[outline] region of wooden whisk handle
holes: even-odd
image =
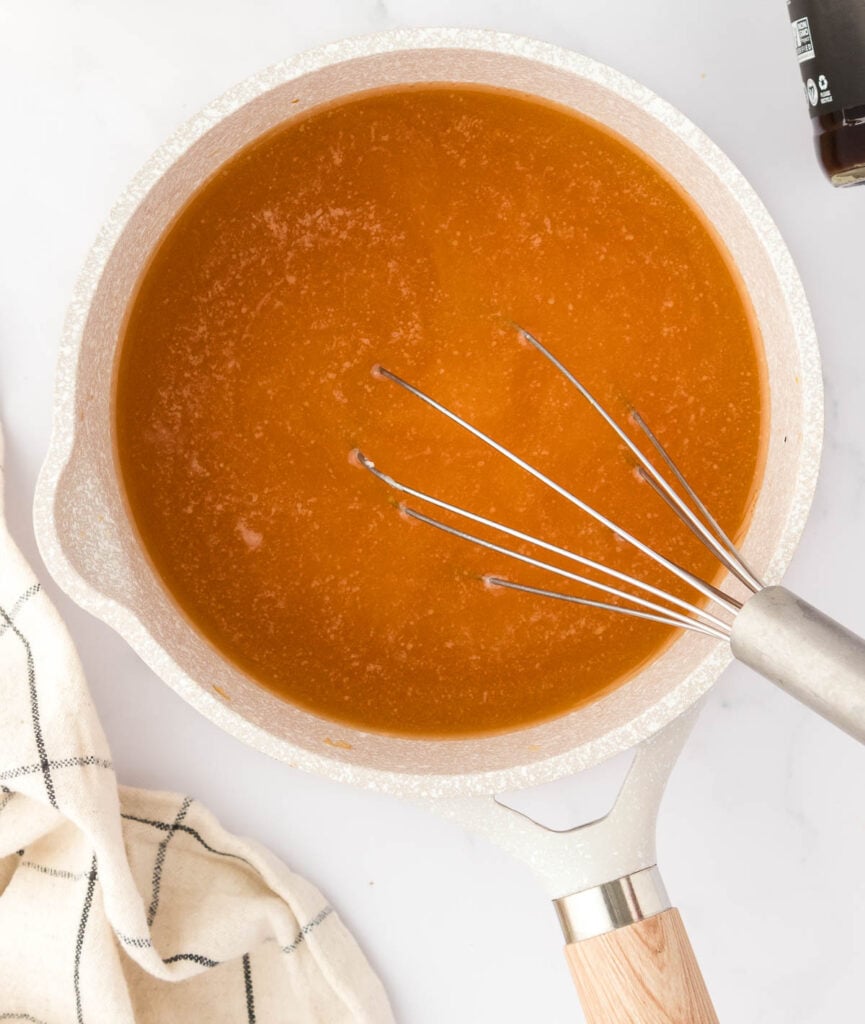
[[[669,909],[651,917],[597,936],[567,945],[565,951],[588,1024],[719,1024],[681,917],[676,909]]]

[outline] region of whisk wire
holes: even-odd
[[[732,558],[733,562],[722,559],[723,564],[739,578],[753,593],[763,588],[764,584],[751,569],[738,549],[690,485],[673,459],[638,411],[632,408],[631,417],[636,425],[641,429],[683,489],[699,511]]]
[[[523,459],[426,393],[386,368],[378,366],[375,371],[377,375],[393,382],[459,426],[597,521],[616,535],[712,601],[719,603],[733,614],[741,607],[739,603],[699,577],[655,550]],[[601,408],[590,395],[590,400],[595,407]],[[605,419],[609,415],[604,412]]]
[[[581,598],[574,598],[574,602],[619,611],[666,624],[705,632],[710,628],[674,611],[611,586],[601,583],[522,553],[453,527],[411,508],[403,507],[402,511],[408,516],[453,536],[466,540],[488,550],[495,552],[577,583],[597,589],[650,610],[650,612],[640,612],[627,606],[605,604]],[[722,639],[725,634],[713,630],[713,634]],[[559,596],[554,592],[549,592],[546,596]],[[513,589],[522,589],[520,584]]]
[[[628,574],[546,541],[448,502],[400,482],[381,470],[359,450],[355,450],[354,456],[361,465],[392,489],[479,525],[505,534],[516,539],[572,561],[627,585],[641,590],[674,605],[692,615],[704,620],[718,630],[728,630],[727,624],[709,611]],[[438,521],[428,517],[424,520],[431,525],[441,526]],[[675,611],[651,604],[647,605],[668,613]],[[404,507],[404,512],[416,518],[420,515]],[[586,581],[598,589],[609,589],[591,581]],[[465,539],[476,540],[472,535],[459,533]],[[621,596],[624,592],[614,589],[609,591]]]
[[[760,583],[743,563],[740,555],[688,484],[670,456],[636,411],[632,409],[632,415],[698,508],[709,521],[711,528],[694,512],[605,408],[554,354],[528,330],[515,323],[516,330],[574,386],[577,391],[602,418],[637,460],[643,471],[643,478],[651,478],[654,488],[680,518],[737,578],[752,590],[759,589]]]
[[[587,607],[614,612],[667,625],[679,626],[720,640],[729,639],[731,633],[727,627],[723,632],[704,624],[691,621],[680,623],[664,617],[618,605],[611,604],[560,592],[531,586],[496,577],[488,577],[487,582],[492,586],[501,587],[542,597],[555,599]]]

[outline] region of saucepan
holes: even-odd
[[[334,44],[274,66],[233,89],[186,124],[154,155],[117,204],[87,261],[70,310],[60,353],[53,438],[37,489],[35,513],[39,544],[48,569],[73,599],[117,630],[162,679],[215,724],[254,747],[300,769],[425,801],[438,812],[481,830],[536,867],[558,905],[574,973],[590,1020],[703,1022],[716,1019],[679,919],[668,900],[654,860],[654,817],[666,778],[701,699],[730,660],[729,649],[697,635],[684,635],[620,688],[569,715],[532,727],[489,737],[435,741],[366,733],[313,715],[275,698],[226,661],[181,616],[146,559],[126,511],[115,461],[112,422],[112,389],[118,342],[136,283],[165,230],[195,190],[238,150],[273,127],[324,103],[371,88],[432,81],[507,87],[564,104],[610,127],[659,163],[703,211],[734,262],[752,304],[762,341],[769,395],[768,443],[763,478],[741,549],[752,567],[769,583],[780,580],[803,527],[816,480],[822,434],[822,392],[818,352],[809,310],[790,255],[762,204],[728,159],[692,123],[641,85],[592,60],[544,43],[477,30],[402,31]],[[637,753],[612,810],[600,820],[558,834],[495,801],[494,794],[529,787],[589,768],[634,747]]]

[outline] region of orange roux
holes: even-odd
[[[669,577],[562,500],[389,382],[374,379],[370,369],[379,362],[434,395],[666,554],[712,576],[713,561],[632,470],[612,434],[538,354],[517,340],[512,320],[535,332],[621,418],[632,400],[725,527],[736,535],[747,516],[762,464],[763,372],[753,319],[730,262],[697,210],[659,170],[621,139],[572,112],[513,93],[460,86],[420,86],[360,95],[294,120],[244,150],[202,187],[168,231],[142,280],[123,339],[116,384],[116,439],[120,466],[134,520],[157,571],[188,618],[226,656],[276,694],[315,713],[362,728],[418,736],[461,736],[513,729],[565,713],[618,685],[670,641],[669,628],[482,585],[486,572],[560,590],[568,585],[397,515],[390,491],[348,459],[356,446],[404,482],[663,585]]]

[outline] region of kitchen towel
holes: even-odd
[[[227,834],[207,810],[188,796],[118,787],[109,750],[74,647],[60,618],[6,530],[0,468],[0,1022],[44,1024],[188,1024],[194,1022],[245,1024],[389,1024],[394,1020],[384,990],[354,940],[321,894],[257,843]]]

